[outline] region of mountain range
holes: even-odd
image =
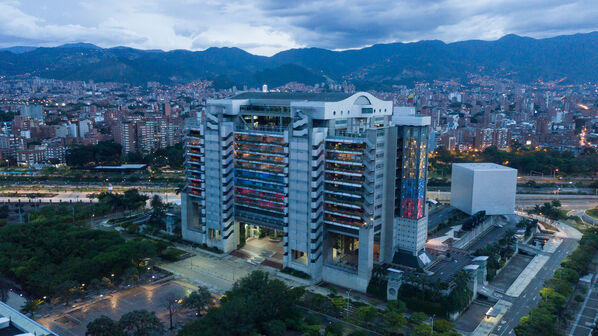
[[[171,51],[151,50],[142,50],[125,47],[103,48],[88,43],[76,43],[53,47],[13,47],[0,50],[0,75],[10,76],[33,75],[44,78],[124,82],[142,84],[148,81],[156,81],[164,83],[182,83],[199,79],[213,80],[216,88],[228,88],[234,85],[260,86],[264,84],[274,87],[293,81],[309,84],[347,80],[355,84],[360,89],[383,89],[395,84],[410,84],[416,81],[430,80],[462,79],[471,74],[477,74],[508,78],[521,83],[529,83],[539,81],[561,81],[565,83],[578,83],[598,80],[598,32],[539,39],[509,35],[494,41],[473,40],[450,43],[435,40],[406,43],[379,44],[356,50],[334,51],[317,48],[293,49],[281,52],[269,57],[251,54],[238,48],[210,48],[204,51],[175,50]]]

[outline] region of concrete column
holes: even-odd
[[[373,258],[374,236],[374,232],[373,227],[361,227],[359,230],[359,241],[358,264],[358,275],[360,279],[364,280],[369,281],[373,267]]]
[[[468,284],[468,288],[473,292],[473,296],[472,300],[476,298],[477,297],[478,277],[479,269],[479,265],[475,265],[471,264],[473,265],[468,265],[464,267],[464,270],[469,273],[470,277],[470,280]]]
[[[487,264],[488,256],[479,256],[473,259],[473,263],[479,266],[478,273],[477,271],[478,279],[478,283],[481,284],[485,284],[487,283],[486,278],[487,280]]]
[[[186,192],[181,192],[181,231],[183,239],[189,241],[196,243],[205,243],[205,235],[200,232],[198,225],[200,221],[200,214],[199,210],[198,205],[192,202],[191,197],[188,196]]]

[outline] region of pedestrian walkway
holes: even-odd
[[[513,283],[505,293],[506,295],[514,297],[519,297],[525,289],[534,278],[544,265],[551,257],[544,255],[536,255],[530,262]]]
[[[254,271],[259,270],[267,272],[272,276],[277,278],[285,282],[290,286],[305,286],[310,291],[324,295],[329,294],[329,291],[313,284],[308,280],[296,278],[280,272],[278,269],[262,265],[254,265],[244,259],[238,258],[228,254],[221,255],[191,248],[185,249],[191,251],[198,253],[194,256],[177,262],[159,265],[158,267],[173,274],[178,279],[187,282],[196,286],[206,286],[211,292],[223,294],[233,286],[234,282]]]
[[[549,240],[544,244],[543,251],[547,253],[554,253],[558,248],[562,242],[562,239],[558,238],[554,238]]]

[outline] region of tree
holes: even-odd
[[[368,332],[367,332],[363,330],[355,330],[348,334],[348,336],[367,336],[369,335]]]
[[[120,326],[113,320],[106,316],[103,315],[88,323],[86,332],[84,336],[119,336],[124,334]]]
[[[199,287],[197,291],[191,293],[187,298],[183,300],[182,306],[189,309],[195,310],[196,315],[200,316],[203,310],[212,302],[212,298],[210,293],[207,288],[202,286],[203,287]]]
[[[156,317],[154,312],[149,312],[145,310],[135,310],[128,313],[124,314],[121,318],[118,323],[122,330],[126,332],[127,334],[135,336],[149,336],[153,332],[161,332],[164,328],[162,322]]]
[[[265,333],[269,322],[275,320],[284,321],[288,325],[301,318],[301,312],[296,305],[299,298],[303,296],[305,290],[301,287],[290,288],[283,282],[277,279],[270,279],[269,274],[261,271],[255,271],[236,282],[230,290],[225,293],[220,302],[220,307],[209,309],[205,317],[183,328],[179,335],[183,336],[202,335],[218,335],[222,336],[235,335],[250,335],[254,333]]]
[[[395,334],[399,334],[407,323],[407,320],[402,313],[396,311],[390,310],[384,314],[384,321],[387,326],[387,328],[391,333]]]
[[[96,295],[99,295],[100,291],[102,287],[102,283],[100,279],[94,278],[89,283],[89,290],[94,291]]]
[[[453,328],[454,328],[454,324],[451,322],[447,320],[441,319],[434,321],[434,331],[441,333],[449,331]]]
[[[284,336],[284,335],[286,331],[286,326],[283,321],[277,320],[272,320],[267,322],[266,321],[264,328],[265,334],[268,336]]]
[[[411,319],[417,322],[422,322],[428,319],[429,318],[428,315],[422,312],[416,312],[410,315]]]
[[[326,326],[325,331],[325,335],[336,336],[343,336],[345,328],[343,324],[340,322],[331,322]]]
[[[65,305],[69,305],[70,302],[75,296],[77,284],[75,281],[70,280],[62,283],[58,286],[57,291],[58,296],[60,297],[65,304]]]
[[[178,311],[179,307],[179,303],[180,299],[173,295],[167,295],[164,299],[163,306],[167,309],[169,318],[169,329],[173,330],[174,326],[173,320],[175,315]]]
[[[120,157],[122,149],[122,145],[109,141],[102,141],[95,145],[89,145],[85,146],[77,145],[68,150],[66,154],[66,163],[70,166],[89,166],[101,164],[120,164]]]
[[[9,296],[10,288],[11,290],[10,282],[0,274],[0,301],[5,302],[8,300]]]
[[[357,315],[364,321],[367,323],[369,323],[376,317],[378,312],[377,309],[372,306],[368,305],[360,307],[359,307],[357,311]]]
[[[403,313],[405,312],[407,308],[405,302],[404,302],[400,300],[391,300],[387,302],[387,307],[389,310],[397,312],[402,314]]]
[[[149,199],[149,197],[144,195],[141,195],[137,189],[129,189],[124,192],[123,196],[123,200],[125,204],[125,207],[129,210],[135,210],[145,205],[147,200]]]
[[[432,327],[426,324],[418,324],[414,329],[415,335],[418,336],[432,336],[433,334],[433,332]]]
[[[152,213],[149,222],[151,226],[158,230],[162,228],[163,224],[163,219],[165,216],[165,205],[159,195],[155,194],[151,199],[150,204],[152,208]]]
[[[27,301],[26,301],[24,305],[20,308],[22,312],[30,314],[33,319],[35,314],[39,309],[39,305],[43,302],[41,300],[37,299],[31,299]]]

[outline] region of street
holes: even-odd
[[[168,282],[144,285],[127,289],[123,289],[111,294],[78,304],[72,306],[54,309],[52,314],[36,319],[40,324],[62,336],[77,336],[84,335],[89,322],[103,315],[107,316],[116,321],[125,313],[138,309],[143,309],[155,312],[157,317],[167,326],[168,316],[166,305],[167,300],[183,298],[198,288],[179,281],[168,281]],[[182,311],[175,317],[175,323],[182,323],[194,318],[194,313]]]
[[[521,294],[518,298],[508,297],[504,299],[512,302],[511,308],[504,315],[500,323],[494,328],[493,333],[500,336],[507,335],[514,335],[514,328],[519,322],[522,317],[528,314],[531,309],[535,308],[540,300],[540,296],[539,292],[543,287],[544,282],[552,277],[554,273],[560,266],[561,261],[577,247],[577,240],[572,238],[564,238],[561,244],[542,268]]]

